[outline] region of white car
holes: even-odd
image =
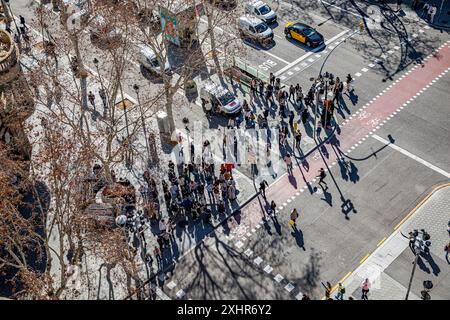
[[[241,105],[239,101],[236,96],[224,87],[209,80],[200,90],[200,98],[204,107],[208,104],[212,107],[215,112],[218,112],[231,115],[235,114],[241,111]]]
[[[154,73],[161,75],[163,73],[161,72],[169,73],[171,68],[170,64],[166,59],[163,70],[162,69],[158,60],[157,56],[150,47],[143,45],[139,45],[138,48],[139,51],[137,60],[138,60],[141,65],[148,70]],[[164,55],[163,53],[163,57],[163,58],[167,58]]]
[[[262,20],[268,24],[271,24],[276,22],[277,18],[277,16],[275,12],[264,2],[260,0],[254,0],[245,4],[245,11],[247,14],[251,14],[257,17]]]

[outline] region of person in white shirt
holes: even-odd
[[[161,233],[164,233],[165,232],[167,228],[167,224],[165,223],[164,219],[161,219],[159,223],[159,229]]]
[[[430,18],[430,22],[433,23],[434,23],[434,19],[437,12],[437,7],[433,6],[431,8]]]

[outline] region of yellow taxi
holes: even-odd
[[[285,35],[288,39],[293,39],[298,41],[310,47],[318,47],[324,43],[324,37],[317,31],[313,28],[305,24],[298,22],[290,22],[285,25],[284,31]]]

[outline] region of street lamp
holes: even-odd
[[[405,300],[408,300],[409,293],[411,288],[412,282],[414,275],[419,256],[423,253],[428,254],[429,252],[429,248],[431,245],[430,239],[430,235],[423,229],[419,231],[416,229],[409,233],[409,241],[410,239],[409,245],[415,256],[415,259],[413,263],[413,267],[411,275],[409,282]],[[426,288],[431,286],[428,283],[424,284],[425,289]],[[428,294],[426,292],[425,296]]]
[[[133,88],[136,93],[141,116],[142,125],[144,133],[145,142],[147,153],[147,165],[149,168],[150,158],[150,151],[148,143],[148,137],[146,129],[144,117],[141,103],[140,98],[139,91],[139,87],[136,83],[135,85],[134,83]]]

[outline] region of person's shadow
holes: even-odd
[[[296,241],[296,244],[305,251],[306,251],[305,247],[304,246],[304,241],[303,234],[301,230],[297,229],[297,227],[293,227],[292,226],[293,230],[291,233],[292,237],[293,235]]]
[[[324,198],[321,198],[321,200],[324,200],[328,205],[332,206],[332,195],[331,193],[326,191],[327,189],[322,188],[324,194]]]

